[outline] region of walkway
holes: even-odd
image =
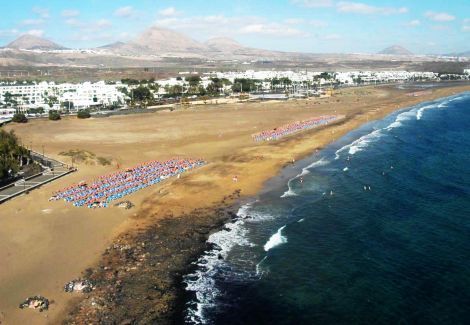
[[[76,170],[74,169],[70,169],[66,164],[35,152],[31,152],[33,160],[41,164],[45,169],[43,172],[17,181],[16,182],[0,188],[0,204],[10,199],[20,195],[47,183],[64,176]]]

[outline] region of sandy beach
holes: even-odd
[[[267,180],[278,173],[283,166],[308,155],[370,120],[379,119],[396,110],[421,102],[470,90],[468,83],[435,88],[418,96],[409,96],[416,90],[400,89],[390,86],[339,89],[333,97],[279,102],[241,103],[214,105],[201,105],[190,109],[82,120],[67,118],[57,122],[44,120],[31,121],[25,125],[9,124],[6,129],[13,129],[24,142],[39,152],[44,147],[46,155],[71,163],[70,157],[59,154],[72,149],[84,150],[111,161],[111,165],[102,166],[93,159],[77,163],[79,171],[1,205],[0,222],[0,324],[37,324],[60,323],[73,310],[70,321],[99,322],[117,302],[102,307],[101,311],[88,314],[94,298],[102,300],[107,291],[102,288],[82,301],[80,294],[64,293],[63,286],[66,282],[78,277],[88,268],[93,268],[97,278],[105,279],[106,272],[136,260],[119,261],[119,255],[108,248],[112,245],[148,241],[160,244],[160,250],[133,250],[143,256],[134,270],[127,270],[121,280],[125,283],[127,277],[139,278],[139,268],[147,263],[163,273],[153,275],[162,280],[170,276],[173,282],[166,283],[166,290],[170,290],[176,279],[170,273],[182,271],[201,249],[209,231],[230,217],[229,208],[231,204],[244,197],[255,195]],[[63,202],[48,202],[52,192],[82,180],[86,180],[149,160],[164,160],[175,156],[202,158],[208,161],[207,165],[184,174],[180,179],[173,178],[127,197],[136,206],[129,210],[116,208],[98,209],[77,208]],[[251,134],[289,123],[328,114],[344,115],[345,118],[327,126],[302,132],[274,142],[252,142]],[[116,312],[118,320],[134,319],[148,309],[144,302],[159,306],[148,319],[170,319],[177,310],[174,306],[179,292],[175,289],[167,295],[159,291],[157,297],[165,297],[152,304],[150,299],[140,301],[134,315]],[[48,311],[41,313],[31,310],[22,310],[17,307],[25,298],[39,294],[53,301]],[[186,220],[193,220],[192,227],[205,229],[194,236],[185,229]],[[160,253],[164,247],[166,254],[157,261],[143,255]],[[231,181],[236,174],[238,182]],[[180,239],[182,245],[173,244]]]

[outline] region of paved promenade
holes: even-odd
[[[74,171],[75,170],[69,168],[66,164],[35,152],[32,152],[33,159],[47,168],[44,171],[38,174],[19,180],[12,184],[0,188],[0,204],[8,200],[41,186],[42,185],[64,176]]]

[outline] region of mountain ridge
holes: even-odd
[[[28,34],[24,34],[19,37],[5,46],[5,48],[15,49],[20,50],[20,49],[29,50],[63,50],[67,49],[67,48],[54,42],[44,38]]]
[[[408,55],[406,56],[414,55],[412,52],[402,46],[398,45],[393,45],[386,48],[379,52],[378,53],[378,54],[397,55]]]

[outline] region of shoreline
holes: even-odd
[[[337,150],[351,143],[375,130],[367,126],[397,115],[403,112],[407,112],[416,106],[454,96],[468,92],[469,90],[448,96],[439,97],[435,99],[425,101],[412,105],[400,108],[378,119],[367,122],[350,131],[342,137],[314,151],[292,164],[285,164],[279,172],[279,173],[266,180],[262,188],[257,194],[247,197],[233,205],[233,211],[238,211],[237,216],[231,219],[227,220],[227,223],[218,228],[214,228],[212,234],[221,232],[231,223],[245,218],[239,215],[240,207],[262,200],[267,195],[274,198],[283,197],[282,193],[286,194],[289,187],[288,182],[294,178],[298,177],[304,170],[319,162],[323,161],[322,154],[326,150]],[[228,252],[225,247],[220,247],[216,244],[212,243],[206,241],[205,249],[203,249],[203,253],[191,262],[185,277],[190,277],[195,275],[195,271],[200,268],[194,264],[202,259],[204,263],[215,256],[209,252]],[[178,312],[175,317],[172,323],[179,324],[184,322],[185,318],[185,314],[180,314],[179,311],[184,312],[188,310],[188,302],[194,303],[196,291],[191,291],[185,290],[186,284],[180,283],[182,290],[181,302],[176,302]]]
[[[178,310],[184,288],[179,278],[207,247],[206,240],[210,233],[219,229],[233,216],[235,203],[259,194],[269,181],[295,158],[297,162],[371,120],[379,119],[396,110],[470,89],[470,84],[457,87],[434,88],[430,95],[415,97],[407,95],[410,89],[403,90],[392,87],[366,87],[341,90],[332,98],[273,103],[251,103],[227,105],[222,109],[210,106],[199,109],[87,120],[65,119],[59,122],[36,121],[23,125],[10,125],[21,138],[35,138],[34,147],[46,144],[46,152],[57,159],[60,152],[78,148],[111,158],[122,166],[131,166],[142,161],[178,155],[197,156],[203,153],[209,164],[176,179],[134,194],[130,198],[137,208],[132,210],[107,209],[95,210],[68,207],[59,202],[47,202],[50,193],[75,182],[111,172],[116,167],[81,164],[77,173],[3,205],[6,216],[0,220],[0,234],[4,239],[0,246],[0,258],[5,260],[7,268],[0,271],[0,289],[4,285],[5,300],[0,303],[0,311],[5,313],[5,322],[26,322],[34,324],[60,323],[65,318],[77,324],[86,317],[92,324],[111,316],[119,323],[126,320],[157,319],[169,324]],[[254,131],[270,129],[289,122],[326,114],[346,114],[345,119],[327,126],[302,132],[270,143],[253,143],[249,137]],[[83,270],[92,267],[97,278],[102,276],[103,286],[90,294],[79,296],[61,292],[64,283],[83,275]],[[56,301],[47,313],[17,310],[17,300],[36,292]],[[239,182],[232,182],[232,175],[239,175]],[[229,197],[241,189],[240,195]]]
[[[169,290],[174,292],[174,300],[169,304],[168,317],[153,319],[151,320],[167,323],[180,323],[184,321],[184,312],[188,298],[193,295],[185,289],[185,285],[182,281],[184,275],[189,274],[198,267],[193,264],[198,258],[202,254],[212,246],[206,242],[209,235],[223,229],[226,223],[237,218],[236,214],[237,208],[241,206],[241,202],[249,200],[254,198],[276,185],[268,183],[277,181],[278,186],[282,182],[281,178],[286,168],[289,164],[285,162],[279,166],[277,173],[266,179],[262,182],[261,189],[255,193],[248,195],[239,196],[234,201],[231,197],[232,202],[227,204],[225,200],[219,203],[223,206],[225,216],[221,218],[213,217],[221,207],[216,205],[212,207],[207,208],[205,219],[205,231],[201,237],[193,241],[192,245],[196,246],[195,250],[190,254],[186,256],[186,260],[181,264],[172,279],[172,289],[170,285]],[[291,142],[302,141],[297,138],[305,138],[307,133],[314,133],[341,126],[349,123],[357,117],[364,117],[364,113],[351,116],[321,128],[297,134],[275,142],[275,145],[282,146],[287,145]],[[407,108],[420,103],[425,102],[452,95],[452,93],[448,93],[444,95],[432,96],[423,100],[419,100],[412,103],[389,110],[385,113],[374,116],[374,121],[384,118],[393,113]],[[296,157],[297,162],[294,170],[302,169],[302,166],[316,154],[315,150],[319,151],[337,140],[336,138],[320,147],[314,148],[310,151]],[[367,121],[363,121],[340,136],[341,137],[364,126],[369,120],[368,118]],[[187,231],[195,231],[195,224],[190,225],[186,224]],[[174,225],[167,225],[161,227],[169,227],[168,232],[174,232]],[[191,213],[178,218],[184,219],[191,216]],[[195,209],[194,213],[199,213]]]

